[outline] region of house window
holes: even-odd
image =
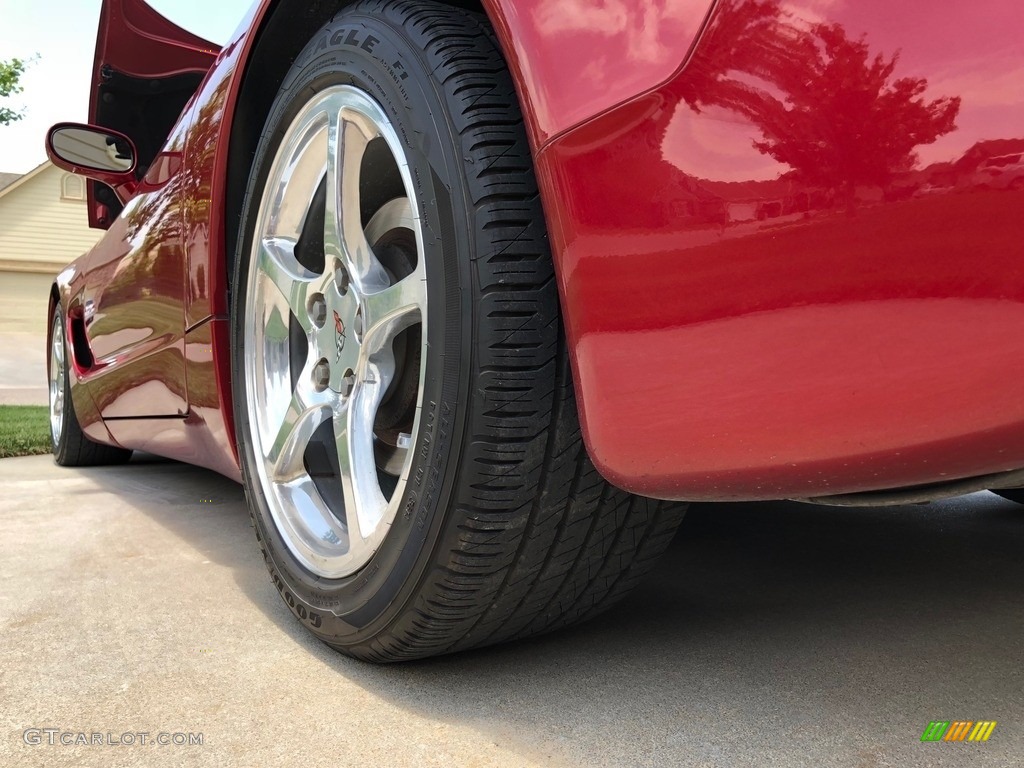
[[[85,200],[85,183],[83,178],[70,174],[66,174],[62,177],[61,184],[61,199],[66,200]]]

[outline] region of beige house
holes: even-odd
[[[29,272],[54,274],[94,245],[103,232],[88,227],[84,180],[61,170],[47,161],[25,175],[0,173],[0,274],[12,272]]]

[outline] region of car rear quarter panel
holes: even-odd
[[[1024,51],[1019,42],[1024,6],[1003,0],[955,1],[928,7],[888,0],[789,3],[721,0],[688,63],[670,81],[555,139],[540,152],[539,163],[588,448],[602,472],[622,487],[650,495],[694,499],[807,497],[932,483],[1024,467],[1024,182],[994,178],[990,159],[1024,151]]]

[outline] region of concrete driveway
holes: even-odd
[[[987,493],[925,507],[853,510],[815,508],[790,503],[694,507],[658,572],[627,605],[584,627],[528,642],[415,664],[380,668],[345,659],[306,635],[283,606],[264,570],[238,486],[211,473],[177,464],[145,462],[118,469],[62,470],[43,457],[0,461],[0,765],[21,766],[557,766],[814,766],[1019,766],[1024,746],[1024,510]],[[27,728],[108,734],[202,733],[202,746],[114,745],[25,745]],[[998,720],[989,743],[919,743],[929,720]]]

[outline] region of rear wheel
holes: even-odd
[[[70,356],[65,334],[65,324],[62,310],[58,306],[55,310],[51,329],[48,362],[49,406],[52,449],[56,463],[62,466],[88,466],[124,463],[130,459],[132,451],[93,442],[84,434],[74,409],[70,389]]]
[[[261,140],[247,196],[233,304],[233,376],[240,451],[254,521],[273,580],[294,614],[321,639],[352,656],[378,661],[412,659],[535,634],[586,618],[616,602],[646,572],[671,539],[685,507],[636,497],[607,485],[591,465],[581,440],[543,217],[515,89],[484,17],[431,2],[363,2],[345,9],[316,34],[285,80]]]

